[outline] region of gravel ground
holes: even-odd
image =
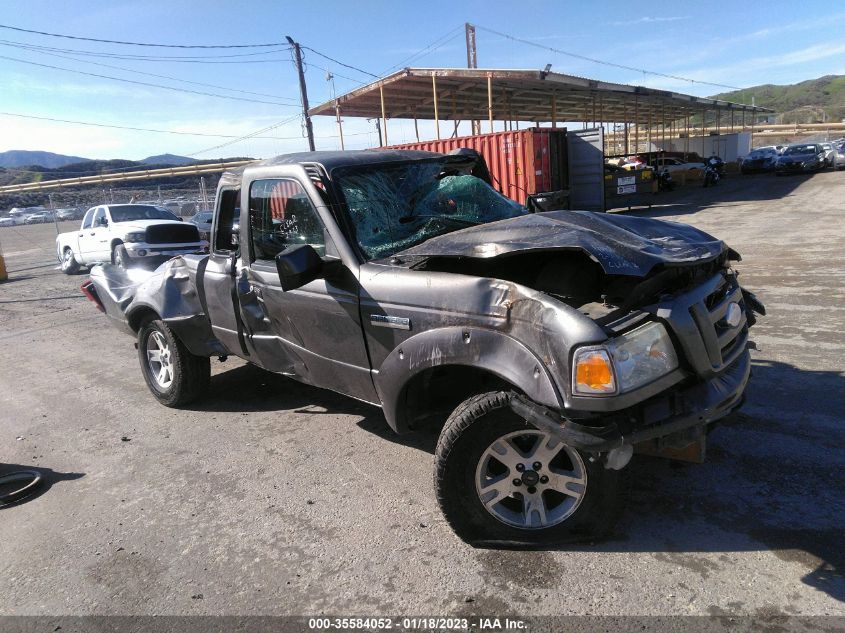
[[[0,614],[435,614],[551,614],[844,615],[845,435],[845,272],[844,173],[827,172],[810,177],[733,177],[713,189],[690,188],[654,198],[662,205],[634,213],[691,223],[722,238],[743,255],[742,281],[764,301],[770,313],[753,329],[755,373],[745,408],[711,436],[706,464],[686,465],[638,456],[627,471],[633,487],[629,508],[611,540],[545,551],[520,552],[473,549],[456,539],[439,513],[432,492],[433,435],[394,436],[377,409],[252,368],[235,359],[213,365],[212,394],[192,410],[171,411],[157,404],[143,384],[132,339],[114,330],[78,291],[85,276],[66,277],[56,268],[53,225],[0,228],[10,280],[0,287],[0,469],[35,466],[47,472],[49,485],[36,499],[0,511]]]

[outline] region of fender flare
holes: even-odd
[[[226,356],[230,353],[213,334],[210,320],[206,314],[176,314],[165,317],[161,315],[162,310],[147,303],[132,304],[126,314],[127,326],[133,334],[137,336],[137,323],[136,316],[141,312],[154,314],[156,318],[162,320],[173,332],[176,337],[185,345],[189,352],[197,356]]]
[[[461,327],[446,327],[426,331],[411,337],[396,346],[382,364],[374,378],[374,383],[388,423],[392,429],[400,433],[407,431],[408,427],[404,414],[402,400],[407,385],[421,372],[439,366],[467,366],[487,371],[508,382],[521,391],[531,400],[541,405],[556,409],[563,408],[563,401],[544,363],[525,345],[507,334],[486,329]]]

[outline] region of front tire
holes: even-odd
[[[61,261],[60,263],[62,272],[68,275],[75,275],[80,269],[80,265],[77,261],[71,247],[65,247],[62,253]]]
[[[138,331],[138,352],[143,376],[150,390],[159,402],[168,407],[177,408],[193,402],[206,391],[210,382],[210,358],[192,355],[162,320],[148,320]]]
[[[459,405],[446,422],[439,439],[435,455],[435,486],[438,502],[445,517],[458,536],[469,544],[486,545],[530,546],[599,538],[610,532],[622,509],[624,483],[619,471],[605,469],[600,460],[566,445],[549,433],[537,429],[512,411],[509,404],[514,394],[509,392],[491,392],[470,398]]]
[[[125,269],[129,268],[130,262],[130,258],[125,247],[122,243],[118,243],[113,247],[112,256],[112,263],[121,268]]]

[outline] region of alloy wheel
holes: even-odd
[[[537,430],[525,430],[507,434],[494,441],[483,453],[476,467],[475,484],[479,499],[487,511],[502,523],[522,529],[544,529],[562,523],[575,512],[583,499],[587,485],[586,467],[579,453],[551,434]]]

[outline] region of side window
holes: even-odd
[[[90,208],[86,213],[83,219],[82,229],[87,229],[92,227],[95,208]]]
[[[240,189],[233,189],[223,190],[220,192],[221,198],[216,220],[217,224],[214,246],[214,250],[220,252],[233,252],[237,250],[237,244],[233,239],[233,226],[238,223],[240,215]]]
[[[93,227],[97,227],[100,226],[102,221],[105,217],[105,212],[103,208],[99,207],[96,211],[93,218]]]
[[[310,244],[322,258],[325,254],[325,239],[322,222],[302,186],[296,181],[288,179],[269,179],[255,181],[251,184],[249,194],[249,227],[253,255],[255,260],[273,260],[278,253],[291,245]]]

